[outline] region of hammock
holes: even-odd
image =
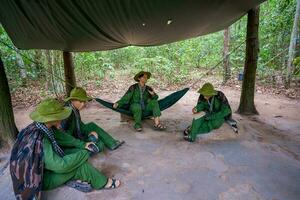
[[[189,89],[190,88],[186,88],[181,90],[180,90],[173,93],[162,99],[158,100],[159,106],[161,111],[162,111],[172,106],[173,105],[184,96]],[[113,108],[113,103],[97,98],[95,98],[95,100],[104,106],[111,109],[116,111],[122,114],[124,114],[128,116],[133,116],[133,115],[129,109],[129,105],[126,105],[116,109]],[[143,118],[147,118],[152,116],[152,113],[150,112],[143,112]]]

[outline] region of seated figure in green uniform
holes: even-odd
[[[50,190],[70,182],[79,183],[77,180],[83,181],[93,189],[110,188],[115,188],[121,185],[119,180],[108,178],[90,164],[88,162],[89,154],[88,152],[89,148],[87,144],[83,149],[74,153],[68,154],[64,152],[54,135],[65,135],[67,134],[59,130],[61,121],[71,115],[71,108],[65,108],[56,99],[50,98],[41,102],[30,115],[31,118],[34,122],[29,125],[20,132],[12,149],[10,161],[10,171],[13,184],[13,188],[17,199],[41,199],[41,190]],[[75,184],[76,189],[83,191],[88,188],[83,188]]]
[[[121,106],[129,105],[130,110],[133,114],[134,122],[135,122],[134,127],[137,131],[142,131],[142,123],[141,125],[142,117],[142,111],[148,111],[152,112],[154,119],[154,128],[157,130],[164,130],[166,127],[161,123],[159,118],[161,115],[161,113],[158,102],[158,96],[151,87],[146,85],[147,81],[151,76],[151,72],[142,71],[135,75],[134,79],[137,83],[130,86],[128,90],[122,98],[113,105],[114,108],[123,107]]]
[[[230,106],[226,97],[221,91],[216,91],[211,83],[205,83],[202,88],[197,91],[200,95],[196,107],[193,108],[192,112],[195,114],[204,111],[206,114],[198,119],[193,119],[192,125],[187,128],[184,132],[184,139],[193,143],[196,139],[197,135],[207,133],[214,129],[217,129],[222,126],[226,119],[231,117],[232,112]]]
[[[67,102],[67,106],[71,108],[72,112],[70,116],[62,122],[62,127],[68,134],[73,136],[78,139],[88,142],[94,142],[100,152],[106,147],[111,150],[114,150],[121,146],[125,141],[121,142],[115,139],[105,131],[96,124],[92,122],[90,123],[84,124],[81,120],[80,112],[79,111],[83,109],[87,101],[92,100],[92,98],[88,96],[86,92],[83,88],[79,87],[75,87],[71,92],[69,97],[65,101]],[[68,142],[65,138],[65,143],[72,143],[72,141]]]

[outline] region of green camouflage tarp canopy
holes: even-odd
[[[0,21],[15,45],[20,49],[50,49],[68,51],[84,51],[105,50],[119,48],[131,45],[144,46],[159,45],[202,35],[218,31],[227,27],[239,19],[251,9],[265,0],[0,0]]]

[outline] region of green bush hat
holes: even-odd
[[[74,88],[73,88],[71,92],[69,97],[65,99],[65,103],[66,102],[70,100],[78,100],[84,102],[92,100],[93,98],[87,95],[86,91],[81,87],[76,87]]]
[[[202,88],[198,90],[198,93],[202,94],[204,96],[212,96],[217,95],[217,91],[216,91],[211,83],[205,83],[202,87]]]
[[[139,77],[142,75],[146,74],[149,80],[150,76],[151,78],[151,73],[149,72],[143,71],[141,71],[134,76],[134,80],[137,82],[139,82]]]
[[[30,118],[34,121],[44,123],[53,121],[57,121],[65,119],[69,117],[72,111],[71,108],[66,108],[57,100],[53,98],[47,98],[39,103],[35,109],[30,115]]]

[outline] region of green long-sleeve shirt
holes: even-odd
[[[140,91],[138,83],[131,85],[128,90],[122,98],[118,101],[117,100],[118,106],[118,107],[122,107],[124,105],[129,104],[136,103],[140,104]],[[143,99],[145,104],[146,104],[152,99],[158,99],[158,95],[157,94],[151,95],[149,92],[149,90],[153,90],[150,88],[152,87],[146,86],[146,88],[143,94]]]
[[[100,151],[102,151],[104,147],[104,145],[108,148],[110,149],[114,147],[118,142],[119,141],[115,139],[96,124],[94,123],[90,123],[84,124],[80,119],[79,124],[80,133],[78,133],[76,124],[77,122],[75,113],[72,111],[71,115],[65,120],[62,122],[62,126],[65,132],[65,134],[57,134],[56,138],[57,138],[58,143],[62,146],[67,147],[75,147],[80,149],[84,149],[86,144],[86,142],[90,141],[88,137],[91,133],[92,132],[96,132],[98,136],[98,140],[96,141],[96,145],[97,145]]]
[[[212,120],[217,119],[224,118],[231,114],[231,109],[229,105],[229,104],[222,102],[222,101],[218,96],[214,96],[212,111],[210,114],[209,118]],[[210,106],[207,100],[202,99],[200,98],[195,108],[196,108],[197,112],[203,111],[208,112],[209,112]],[[212,97],[210,100],[211,103],[212,99]]]
[[[75,147],[79,149],[85,149],[85,145],[87,144],[83,141],[74,137],[73,134],[73,130],[71,129],[69,130],[66,131],[68,132],[63,132],[59,130],[55,130],[54,132],[55,138],[58,144],[63,147]]]
[[[70,154],[63,156],[65,157],[60,157],[53,149],[50,141],[45,136],[43,140],[44,161],[44,168],[48,170],[52,171],[56,173],[68,173],[74,170],[83,164],[88,160],[89,156],[88,151],[86,150],[82,150],[75,153]]]
[[[225,120],[231,116],[231,109],[227,99],[223,93],[219,91],[218,91],[217,95],[214,96],[209,99],[209,103],[201,94],[200,96],[197,104],[195,108],[197,112],[204,111],[208,114],[198,119],[194,119],[192,123],[191,130],[189,134],[190,138],[190,141],[195,141],[197,135],[200,134],[207,133],[214,129],[218,128],[223,124]]]

